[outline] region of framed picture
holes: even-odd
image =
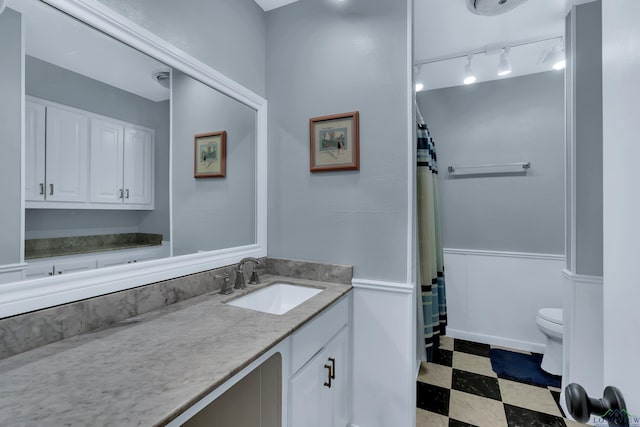
[[[312,118],[310,120],[310,172],[344,170],[359,170],[359,111],[341,114]]]
[[[226,177],[226,131],[220,131],[195,135],[194,140],[195,149],[194,152],[194,178]]]

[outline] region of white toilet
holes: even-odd
[[[538,311],[536,322],[539,329],[547,338],[546,348],[544,354],[541,366],[542,369],[550,374],[558,376],[562,374],[562,358],[563,316],[562,309],[550,308],[543,308]]]

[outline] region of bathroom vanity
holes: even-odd
[[[346,425],[349,416],[347,401],[350,384],[350,341],[351,285],[340,284],[274,276],[264,276],[261,284],[226,296],[216,292],[197,297],[120,322],[106,329],[56,342],[0,361],[0,425],[217,425],[218,410],[210,411],[234,386],[243,387],[243,400],[233,399],[236,426],[251,425],[250,416],[265,417],[274,425],[307,426]],[[319,293],[281,315],[277,315],[228,305],[231,300],[268,286],[276,281],[320,289]],[[267,389],[260,389],[260,381],[241,381],[261,373],[269,380]],[[252,393],[251,383],[259,388]]]

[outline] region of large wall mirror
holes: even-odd
[[[0,166],[2,203],[0,215],[0,318],[234,263],[245,256],[266,256],[266,101],[255,94],[131,22],[125,20],[95,0],[9,0],[0,18],[1,92],[3,96],[0,125]],[[196,177],[196,170],[223,167],[223,176]],[[210,134],[221,136],[195,137]]]

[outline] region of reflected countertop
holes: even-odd
[[[85,334],[47,345],[0,361],[0,425],[164,425],[243,369],[351,290],[348,285],[264,275],[263,284],[229,295],[212,293],[184,301],[156,311],[128,319],[102,331]],[[226,300],[268,285],[276,280],[322,288],[321,292],[281,316],[225,305]]]
[[[59,256],[74,255],[90,253],[162,245],[163,234],[135,233],[123,233],[121,234],[111,234],[67,237],[55,238],[31,239],[25,241],[25,259],[28,260]]]

